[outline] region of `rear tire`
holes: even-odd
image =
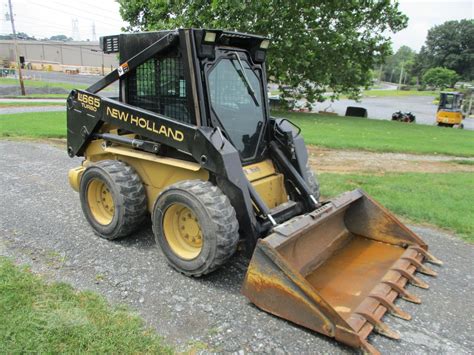
[[[198,277],[210,273],[222,265],[235,253],[239,239],[238,224],[235,211],[226,195],[222,193],[220,189],[209,182],[197,180],[186,180],[170,186],[162,192],[155,203],[153,214],[153,231],[156,239],[171,266],[185,275]]]
[[[84,173],[81,179],[79,192],[82,209],[87,220],[92,227],[95,233],[101,237],[110,240],[127,236],[140,226],[146,215],[147,210],[145,189],[138,175],[133,168],[122,162],[114,160],[103,160],[87,168]]]

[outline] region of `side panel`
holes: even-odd
[[[439,112],[438,110],[436,117],[436,121],[440,123],[453,124],[460,124],[462,121],[463,117],[461,112],[454,112],[450,111],[440,110]]]
[[[68,152],[70,156],[83,155],[84,149],[103,123],[109,123],[117,127],[128,130],[140,135],[174,148],[189,151],[193,143],[196,127],[192,125],[186,124],[158,114],[83,91],[78,90],[71,93],[68,99],[67,118],[68,129],[67,138]]]
[[[243,168],[245,175],[261,198],[265,203],[267,207],[271,209],[288,201],[288,195],[284,183],[284,176],[276,171],[271,158],[258,163],[248,165]]]
[[[205,181],[209,179],[209,173],[205,170],[200,168],[198,164],[185,162],[174,159],[161,159],[156,157],[149,153],[138,152],[131,149],[117,148],[107,148],[104,150],[98,149],[99,142],[95,142],[88,147],[85,153],[87,160],[85,164],[89,162],[95,162],[106,159],[114,159],[122,161],[128,164],[134,168],[140,177],[145,187],[147,195],[147,204],[149,212],[151,213],[156,199],[163,189],[175,183],[185,180],[201,180]]]

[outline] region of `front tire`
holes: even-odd
[[[138,175],[133,168],[122,162],[114,160],[103,160],[87,168],[84,173],[81,179],[79,192],[82,209],[87,220],[96,234],[105,239],[111,240],[127,236],[140,226],[146,215],[147,210],[146,203],[146,196],[144,187]]]
[[[153,214],[153,231],[156,239],[171,266],[185,275],[198,277],[210,273],[222,265],[235,253],[239,239],[238,224],[235,211],[226,195],[222,193],[220,189],[209,182],[197,180],[186,180],[170,186],[162,192],[155,203]]]

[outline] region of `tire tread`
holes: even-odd
[[[185,275],[199,277],[209,273],[215,270],[224,264],[236,251],[239,239],[239,227],[235,211],[228,197],[217,187],[208,181],[196,180],[186,180],[174,184],[163,190],[162,194],[173,189],[184,190],[190,193],[204,204],[212,222],[217,226],[217,246],[214,258],[207,263],[205,267],[200,270],[195,272],[191,272],[177,268],[176,266],[172,264],[174,268]]]

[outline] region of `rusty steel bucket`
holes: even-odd
[[[380,353],[366,339],[372,331],[399,340],[399,335],[380,320],[386,312],[409,321],[412,317],[393,303],[398,296],[410,302],[421,303],[420,299],[404,289],[407,282],[422,288],[428,288],[427,284],[415,276],[416,271],[433,276],[437,273],[422,264],[424,260],[439,265],[443,263],[429,253],[425,242],[405,226],[387,210],[359,189],[343,194],[309,214],[296,217],[274,228],[273,233],[258,242],[249,266],[241,291],[259,308],[300,325],[331,337],[350,346],[361,348],[365,352],[373,354]]]

